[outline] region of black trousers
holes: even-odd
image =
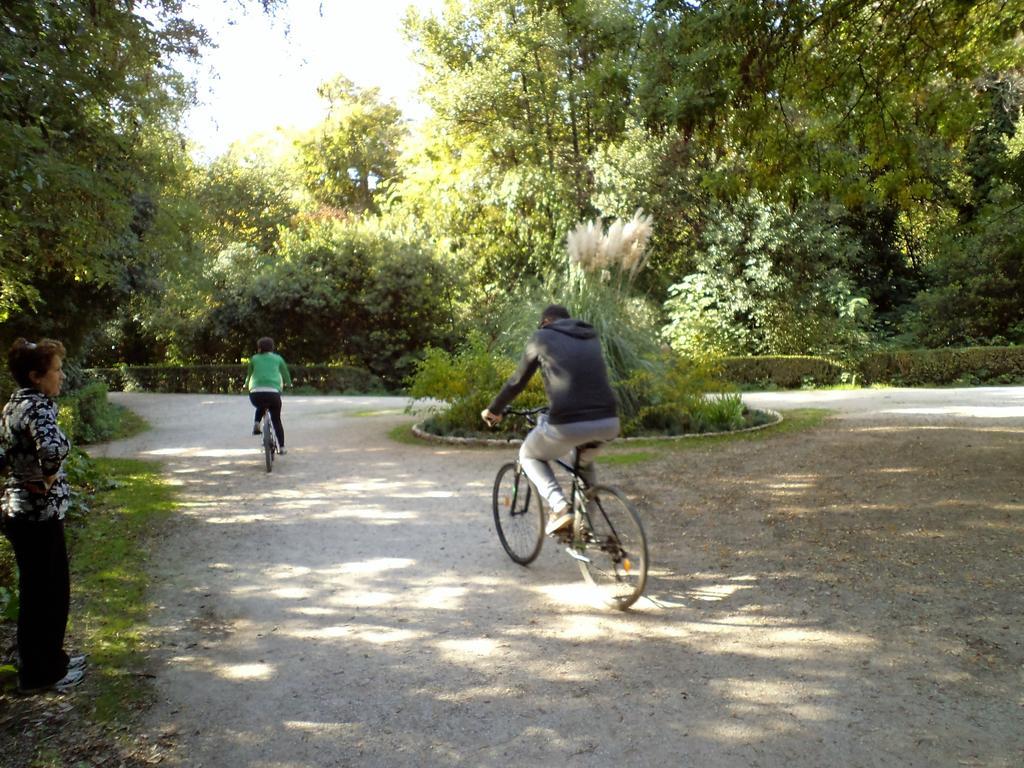
[[[67,672],[69,658],[63,648],[69,612],[70,588],[69,569],[63,520],[55,519],[36,522],[7,517],[4,522],[4,532],[13,547],[19,571],[19,610],[17,632],[19,662],[19,683],[22,688],[33,688],[49,685],[61,679]]]
[[[281,420],[282,399],[280,394],[275,392],[251,392],[249,396],[250,402],[256,408],[255,421],[258,425],[262,419],[265,409],[270,411],[272,423],[280,446],[284,448],[285,442],[283,424]]]

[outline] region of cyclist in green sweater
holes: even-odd
[[[255,408],[255,422],[252,433],[258,436],[261,432],[260,427],[264,412],[269,409],[274,429],[278,440],[280,454],[285,454],[285,436],[281,416],[282,401],[281,392],[284,386],[291,386],[292,382],[287,364],[281,356],[274,352],[274,341],[269,337],[262,337],[257,342],[258,353],[252,356],[249,362],[245,385],[249,392],[249,400]]]

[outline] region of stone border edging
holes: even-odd
[[[492,438],[448,437],[436,435],[425,431],[421,428],[421,423],[412,425],[412,431],[415,436],[426,441],[452,445],[488,447],[502,447],[518,445],[522,443],[522,438],[510,438],[506,439]],[[717,437],[721,436],[753,432],[780,424],[784,420],[781,413],[772,409],[763,408],[758,410],[776,417],[774,421],[768,423],[742,429],[723,432],[699,433],[665,436],[619,437],[613,442],[648,441],[672,441],[684,439]]]

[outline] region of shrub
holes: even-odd
[[[703,397],[699,404],[697,412],[700,423],[706,428],[698,431],[708,431],[715,432],[736,430],[745,426],[745,417],[746,411],[740,395],[736,393],[731,393],[718,396]]]
[[[387,390],[381,378],[364,369],[351,366],[325,365],[289,365],[294,387],[310,387],[319,392],[336,392],[349,394],[380,393]]]
[[[860,362],[859,371],[864,384],[880,383],[911,386],[954,384],[998,384],[1024,381],[1024,347],[971,347],[957,348],[879,351],[869,354]]]
[[[61,428],[74,444],[87,444],[106,440],[114,434],[119,424],[119,417],[116,411],[107,400],[107,385],[102,381],[94,381],[86,386],[61,396],[59,400],[58,422]]]
[[[899,350],[881,350],[867,353],[854,362],[848,361],[845,366],[837,361],[819,357],[801,356],[729,357],[719,359],[723,379],[739,386],[793,388],[809,384],[828,385],[838,383],[854,372],[862,384],[885,384],[899,386],[919,386],[961,384],[1003,384],[1024,382],[1024,347],[970,347],[962,348]]]
[[[724,380],[742,387],[776,388],[798,388],[807,384],[828,385],[839,383],[842,379],[844,370],[840,363],[826,358],[810,356],[759,356],[755,357],[728,357],[720,358],[721,376]]]
[[[867,340],[866,330],[871,320],[871,309],[866,297],[858,295],[851,272],[858,259],[858,244],[852,234],[826,205],[810,199],[793,210],[786,204],[773,202],[757,193],[715,212],[691,256],[694,267],[681,281],[670,287],[670,296],[664,306],[670,320],[663,333],[673,348],[684,354],[791,354],[808,351],[818,354],[845,354],[862,349]]]
[[[718,387],[714,368],[709,364],[671,355],[652,368],[638,369],[624,384],[632,399],[641,404],[634,416],[623,418],[623,435],[630,436],[649,434],[672,435],[733,429],[742,419],[743,408],[738,396],[707,398],[706,391]]]
[[[163,365],[122,366],[115,368],[90,368],[89,373],[107,383],[110,389],[116,391],[135,391],[177,393],[214,393],[237,392],[242,390],[246,372],[246,366],[239,364],[227,365],[203,365],[185,366]]]
[[[641,405],[632,415],[620,412],[624,435],[651,434],[679,434],[733,429],[744,421],[743,405],[738,396],[706,398],[704,393],[717,384],[712,366],[671,355],[639,368],[619,386],[620,393]],[[479,415],[513,372],[516,361],[495,354],[482,334],[473,331],[463,347],[454,354],[430,348],[409,383],[408,393],[414,398],[433,398],[443,403],[422,425],[427,431],[448,436],[510,436],[519,432],[523,424],[515,420],[504,420],[493,432],[484,429]],[[517,407],[529,408],[547,404],[541,377],[536,374],[516,402]]]
[[[432,398],[443,402],[446,407],[438,409],[424,424],[425,428],[435,433],[452,435],[480,433],[486,430],[479,416],[515,370],[515,362],[493,354],[483,335],[478,332],[471,332],[464,346],[454,354],[435,348],[428,349],[423,359],[419,361],[415,372],[408,382],[408,394],[415,399]],[[517,406],[528,408],[547,403],[539,375],[535,376],[517,401]],[[497,434],[508,434],[516,425],[504,420],[496,429]]]
[[[453,321],[453,297],[460,279],[446,261],[436,258],[428,243],[407,239],[371,220],[348,219],[322,222],[309,221],[282,234],[276,260],[253,271],[244,258],[239,266],[229,263],[213,269],[214,295],[205,303],[203,313],[189,321],[178,339],[183,360],[226,362],[245,356],[260,335],[273,336],[286,359],[309,361],[351,361],[395,386],[413,370],[414,359],[426,346],[447,344]]]

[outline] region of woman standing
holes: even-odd
[[[63,647],[68,616],[70,595],[69,567],[64,534],[64,520],[69,504],[69,487],[62,466],[70,450],[70,442],[58,426],[56,401],[65,377],[62,369],[65,350],[61,342],[45,339],[36,344],[19,337],[11,347],[8,357],[10,371],[20,388],[14,392],[0,415],[0,453],[9,473],[0,501],[0,516],[4,533],[13,547],[19,571],[19,610],[17,636],[19,663],[19,692],[30,693],[47,690],[64,690],[79,683],[84,676],[85,656],[69,657]]]

